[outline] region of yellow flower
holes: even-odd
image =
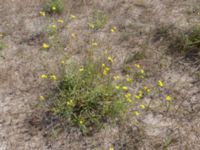
[[[45,74],[41,74],[43,75],[40,75],[40,78],[45,79],[49,77]]]
[[[125,91],[129,90],[128,89],[128,87],[124,86],[121,88]]]
[[[57,77],[55,75],[51,75],[50,78],[52,80],[57,80]]]
[[[70,35],[74,38],[76,38],[76,34],[74,33],[73,33]]]
[[[131,93],[126,93],[125,96],[125,98],[130,98],[131,97]]]
[[[42,46],[44,49],[48,49],[49,47],[49,45],[45,43],[44,42]]]
[[[127,100],[127,102],[131,103],[132,101],[133,100],[129,98],[125,99]]]
[[[83,123],[83,120],[81,120],[79,121],[80,125],[83,125],[84,121]]]
[[[77,18],[75,15],[70,15],[70,19],[73,20]]]
[[[103,75],[107,75],[107,74],[110,69],[111,68],[106,67],[103,72]]]
[[[119,80],[121,78],[118,76],[113,76],[114,81],[115,80]]]
[[[57,22],[60,23],[64,23],[64,20],[60,19],[58,19]]]
[[[84,70],[84,68],[82,67],[78,70],[81,72],[85,71]]]
[[[92,46],[96,47],[98,44],[96,42],[92,42]]]
[[[45,12],[44,11],[40,11],[39,13],[41,16],[45,16]]]
[[[88,24],[89,28],[94,29],[95,27],[95,25],[91,23]]]
[[[148,93],[152,92],[151,91],[149,87],[145,86],[144,87],[144,91]]]
[[[102,66],[103,69],[105,66],[105,64],[103,62],[101,66]]]
[[[55,30],[56,30],[57,26],[56,25],[52,25],[51,28]]]
[[[109,150],[114,150],[114,148],[112,147],[110,147]]]
[[[45,100],[44,96],[41,96],[39,97],[40,101],[44,101]]]
[[[111,62],[112,64],[113,60],[111,56],[107,56],[109,57],[107,58],[109,62]]]
[[[115,89],[119,90],[120,88],[120,86],[115,86]]]
[[[107,71],[105,69],[103,72],[103,75],[107,75]]]
[[[67,102],[67,105],[72,106],[73,106],[73,100],[71,100]]]
[[[63,60],[61,60],[61,64],[65,64],[65,61]]]
[[[138,90],[138,95],[142,97],[143,93],[141,90],[139,92]]]
[[[165,101],[171,101],[171,96],[167,95],[165,99],[167,100]]]
[[[144,70],[142,68],[140,71],[141,74],[144,74]]]
[[[133,96],[137,99],[141,99],[143,95],[143,92],[142,91],[138,91],[137,95]]]
[[[116,27],[115,26],[111,28],[110,31],[111,32],[113,33],[116,32]]]
[[[141,68],[140,64],[135,64],[135,67],[139,69]]]
[[[127,82],[131,83],[133,80],[129,77],[127,77],[126,80]]]
[[[55,11],[56,9],[55,5],[54,7],[53,5],[52,10]]]
[[[134,110],[133,115],[138,116],[141,114],[137,111],[135,111]]]
[[[145,105],[141,104],[139,107],[142,109],[145,109]]]
[[[164,84],[160,79],[157,83],[158,86],[163,87],[164,85]]]
[[[137,99],[141,99],[141,96],[137,95],[133,96]]]

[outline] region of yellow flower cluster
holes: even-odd
[[[117,76],[113,76],[114,81],[115,80],[119,80],[120,78],[118,75]]]
[[[129,84],[130,83],[133,81],[132,78],[128,77],[127,76],[126,80]]]
[[[143,69],[142,68],[139,72],[140,76],[139,77],[143,79],[145,77],[145,73]]]
[[[57,80],[57,77],[55,75],[51,75],[50,78],[52,80]]]
[[[39,13],[41,17],[42,15],[44,17],[46,15],[44,11],[40,11]]]
[[[48,77],[48,75],[44,74],[40,75],[40,78],[43,79],[47,79]],[[56,75],[51,75],[49,78],[52,80],[57,80],[57,79]]]
[[[73,106],[74,105],[73,100],[71,100],[67,102],[68,107],[69,106]]]
[[[139,64],[135,64],[134,66],[139,69],[141,68],[141,65]]]
[[[131,93],[126,93],[125,96],[125,98],[130,98],[131,97]]]
[[[151,89],[149,87],[145,86],[143,87],[145,88],[143,88],[146,93],[150,93],[151,91]]]
[[[144,69],[142,69],[140,64],[136,64],[134,65],[138,70],[139,68],[139,72],[138,73],[139,77],[143,79],[145,77],[145,73]]]
[[[113,60],[111,56],[107,56],[109,57],[107,58],[109,62],[111,62],[112,64]]]
[[[127,93],[126,92],[125,97],[127,101],[128,102],[132,102],[131,97],[131,93]]]
[[[137,111],[135,111],[134,110],[133,115],[138,116],[141,114]]]
[[[106,67],[105,68],[103,71],[103,75],[107,75],[107,74],[110,70],[110,68]]]
[[[164,84],[160,79],[157,83],[157,84],[159,87],[163,87],[164,85]]]
[[[138,91],[138,92],[134,97],[137,99],[141,99],[143,95],[143,92],[142,91]]]

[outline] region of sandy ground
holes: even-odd
[[[159,71],[157,75],[163,78],[168,82],[167,86],[177,92],[177,99],[184,99],[183,103],[184,109],[180,115],[165,116],[151,112],[146,113],[138,120],[144,123],[143,131],[139,131],[129,123],[125,123],[125,127],[121,126],[109,126],[97,133],[92,137],[82,137],[75,129],[71,129],[54,140],[45,138],[44,132],[29,126],[29,118],[35,111],[35,104],[37,104],[39,95],[45,93],[48,86],[41,82],[38,77],[41,73],[45,72],[44,63],[49,64],[49,68],[56,70],[57,59],[54,52],[50,51],[41,51],[41,41],[36,39],[30,42],[26,41],[36,34],[41,32],[48,25],[48,20],[37,15],[41,8],[41,0],[0,0],[0,32],[3,33],[3,40],[6,45],[4,49],[0,51],[0,150],[94,150],[98,149],[105,150],[112,145],[118,150],[132,150],[139,149],[144,150],[159,149],[163,149],[163,143],[168,136],[172,138],[172,142],[167,149],[175,150],[179,149],[200,150],[200,107],[199,103],[200,99],[199,84],[191,74],[196,69],[191,67],[186,63],[180,63],[167,55],[167,59],[161,59],[163,47],[149,40],[152,36],[151,31],[161,24],[173,24],[180,28],[185,28],[194,24],[199,23],[199,16],[192,13],[194,7],[200,4],[199,0],[101,0],[85,1],[85,5],[76,1],[68,1],[66,6],[69,10],[65,11],[61,18],[67,18],[69,11],[80,18],[76,21],[67,25],[71,28],[75,28],[76,32],[80,33],[80,39],[86,34],[91,34],[86,31],[88,16],[93,8],[103,9],[109,16],[109,20],[108,24],[115,24],[119,30],[116,36],[111,41],[105,32],[100,32],[92,33],[91,37],[96,38],[103,42],[108,40],[112,48],[115,59],[120,61],[128,54],[140,50],[145,45],[150,58],[140,61],[147,69],[151,64],[153,71],[158,67],[154,66],[159,63],[165,63],[164,68]],[[129,36],[123,41],[124,31],[124,26]],[[177,105],[183,101],[177,101]],[[81,47],[84,43],[79,43]],[[76,54],[78,58],[80,54]]]

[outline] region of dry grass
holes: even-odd
[[[108,149],[112,147],[116,150],[150,149],[189,149],[200,150],[199,129],[200,126],[199,113],[200,108],[199,101],[200,94],[199,89],[199,72],[198,57],[189,62],[184,59],[182,52],[178,53],[180,49],[185,48],[185,37],[196,44],[196,34],[200,30],[193,30],[193,32],[188,32],[194,25],[199,23],[198,18],[198,9],[196,6],[200,4],[195,0],[179,1],[175,3],[171,0],[161,1],[154,0],[150,1],[136,0],[138,1],[124,0],[111,1],[67,0],[63,0],[64,8],[62,14],[48,15],[43,17],[38,14],[42,9],[42,1],[38,0],[17,0],[12,2],[8,1],[3,2],[0,8],[0,33],[5,34],[0,39],[6,45],[0,52],[0,149],[67,149],[71,150],[94,149]],[[46,97],[50,95],[54,95],[56,86],[55,82],[44,81],[39,78],[40,74],[56,75],[58,81],[62,80],[63,70],[62,60],[67,68],[71,62],[76,62],[81,66],[85,60],[86,55],[92,43],[94,46],[94,57],[98,59],[101,54],[105,52],[106,56],[111,55],[113,59],[113,63],[111,75],[117,74],[125,80],[128,73],[133,77],[133,83],[130,91],[133,95],[146,85],[152,89],[151,96],[145,96],[142,100],[147,109],[143,110],[139,110],[140,116],[133,116],[134,107],[129,107],[125,113],[124,118],[114,124],[105,123],[104,128],[90,136],[83,136],[78,128],[66,125],[60,130],[56,124],[57,120],[47,120],[51,113],[44,113],[49,111],[46,106],[38,107],[40,94]],[[140,79],[134,64],[140,64],[145,72],[145,76],[144,81]],[[160,89],[157,86],[158,79],[164,81],[164,87]],[[170,105],[165,100],[165,95],[170,95],[172,98]],[[96,24],[97,28],[92,29],[88,27],[88,23]],[[43,43],[47,43],[50,47],[47,49],[41,48]],[[51,30],[52,24],[57,26],[56,32]],[[94,16],[94,10],[100,11],[100,15]],[[190,34],[195,35],[195,38],[188,38]],[[116,31],[112,33],[111,30],[116,26]],[[63,23],[58,22],[57,19],[63,19]],[[173,49],[176,49],[176,53],[171,54]],[[194,9],[195,11],[191,13],[187,12]],[[167,49],[170,55],[165,54]],[[168,25],[173,23],[173,27]],[[193,54],[197,55],[196,50]],[[95,47],[95,41],[98,45]]]

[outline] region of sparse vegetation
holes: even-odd
[[[102,68],[101,64],[94,62],[88,62],[80,68],[76,65],[69,69],[63,79],[59,85],[59,92],[55,99],[52,103],[51,108],[52,112],[59,116],[60,119],[68,121],[74,125],[78,126],[85,133],[93,133],[101,127],[103,122],[111,122],[115,118],[121,116],[125,109],[125,102],[122,91],[121,92],[115,89],[114,85],[111,82],[110,77],[106,77],[103,73],[104,68]]]
[[[151,89],[150,87],[146,85],[145,80],[148,80],[145,70],[138,64],[132,65],[134,60],[139,60],[144,58],[144,52],[134,54],[134,56],[130,55],[124,60],[123,73],[121,78],[120,75],[114,75],[115,71],[111,68],[115,63],[112,56],[110,56],[107,49],[102,53],[98,54],[99,58],[95,58],[94,52],[99,46],[96,40],[92,39],[88,46],[89,48],[86,52],[85,63],[82,62],[80,67],[77,63],[70,62],[65,69],[63,65],[63,76],[61,80],[58,80],[57,76],[51,72],[47,74],[41,74],[40,78],[45,80],[49,79],[54,82],[57,82],[55,92],[53,97],[45,99],[42,95],[39,99],[44,103],[42,109],[47,108],[48,117],[55,117],[57,121],[52,124],[59,124],[76,126],[81,130],[83,134],[93,134],[104,126],[104,123],[110,123],[112,124],[124,117],[127,112],[126,110],[131,109],[132,116],[139,116],[145,110],[151,107],[152,100],[148,103],[142,100],[150,95],[153,97],[157,95],[156,92],[160,88],[164,88],[164,81],[159,80],[156,87]],[[58,51],[64,55],[62,50],[61,41],[57,33],[57,25],[51,25],[49,30],[47,30],[47,34],[51,40],[48,41],[53,49]],[[166,109],[169,110],[169,106],[173,98],[169,95],[158,94],[166,101]],[[118,29],[113,25],[108,32],[109,34],[113,35]],[[135,89],[133,83],[135,81],[140,85],[140,89]],[[49,49],[50,47],[48,43],[43,43],[43,49]],[[97,21],[102,14],[97,13]],[[101,23],[96,27],[103,27]],[[66,64],[62,59],[61,64]],[[72,39],[76,38],[75,36],[71,36]],[[134,92],[130,90],[130,89],[137,90]],[[151,95],[153,89],[155,93]],[[69,46],[71,46],[71,42]],[[160,105],[162,105],[162,101]]]
[[[106,24],[108,19],[107,15],[103,12],[99,10],[96,10],[92,12],[91,19],[91,23],[87,24],[89,25],[89,28],[97,30],[102,29]]]
[[[168,46],[167,53],[169,54],[173,54],[183,56],[188,59],[194,61],[199,58],[200,54],[199,47],[200,49],[200,27],[198,26],[194,26],[189,29],[185,31],[181,30],[177,28],[172,25],[168,26],[163,26],[157,30],[154,37],[154,41],[161,40],[162,40],[169,45]]]
[[[200,8],[197,0],[172,1],[168,0],[164,1],[154,0],[150,1],[140,0],[113,0],[109,1],[71,0],[22,0],[12,1],[8,0],[1,4],[0,23],[0,108],[0,149],[21,149],[84,150],[132,150],[185,149],[200,150],[199,137],[200,133],[199,126],[200,68],[200,27],[198,23],[200,15]]]

